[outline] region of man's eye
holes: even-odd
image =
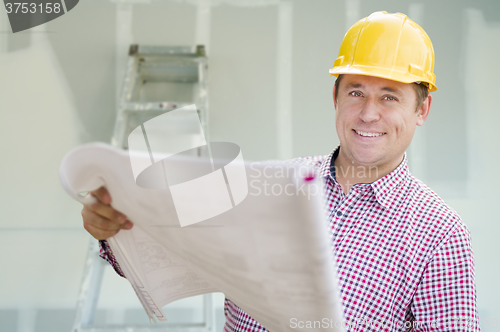
[[[397,100],[395,97],[391,96],[385,96],[384,99],[389,101],[393,101]]]
[[[351,94],[349,95],[357,97],[361,97],[363,95],[359,92],[357,91],[353,91],[349,93]]]

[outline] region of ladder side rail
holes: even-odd
[[[127,125],[126,103],[130,101],[135,92],[137,84],[138,76],[139,62],[136,56],[133,55],[129,57],[127,65],[127,69],[122,90],[122,92],[117,109],[115,124],[114,130],[112,138],[112,145],[120,148],[124,148],[125,144]]]
[[[104,273],[105,263],[99,256],[98,242],[94,238],[90,237],[89,246],[88,248],[86,262],[78,296],[76,313],[74,323],[73,332],[79,332],[84,327],[94,323],[95,314]]]

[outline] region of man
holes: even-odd
[[[380,330],[388,331],[479,330],[474,279],[474,262],[468,229],[455,211],[448,207],[435,193],[409,173],[405,152],[411,142],[416,126],[421,126],[429,115],[432,102],[431,90],[435,92],[434,53],[430,39],[422,28],[402,14],[392,14],[377,12],[357,22],[345,35],[338,56],[330,73],[338,77],[333,90],[336,113],[336,130],[341,144],[329,156],[301,158],[294,161],[315,166],[319,175],[324,181],[324,191],[331,228],[331,238],[335,252],[346,328],[353,331]],[[95,238],[103,240],[113,235],[122,228],[129,229],[133,224],[110,206],[111,198],[102,187],[93,193],[100,201],[82,211],[85,227]],[[225,304],[226,323],[225,331],[267,331],[262,326],[227,298]],[[118,268],[105,241],[103,241],[103,255]]]

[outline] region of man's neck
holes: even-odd
[[[336,180],[340,185],[345,195],[347,195],[354,184],[363,183],[371,183],[385,176],[397,168],[403,159],[403,157],[397,162],[389,164],[378,165],[374,164],[373,165],[365,164],[359,164],[349,160],[340,152],[334,162]]]

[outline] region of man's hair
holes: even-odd
[[[415,90],[416,94],[416,112],[419,112],[418,111],[422,105],[423,101],[427,98],[428,94],[429,94],[427,85],[426,84],[422,82],[423,83],[414,83],[413,86]],[[335,101],[337,101],[338,93],[340,82],[343,76],[343,74],[339,74],[339,75],[335,82],[335,96],[334,94]]]

